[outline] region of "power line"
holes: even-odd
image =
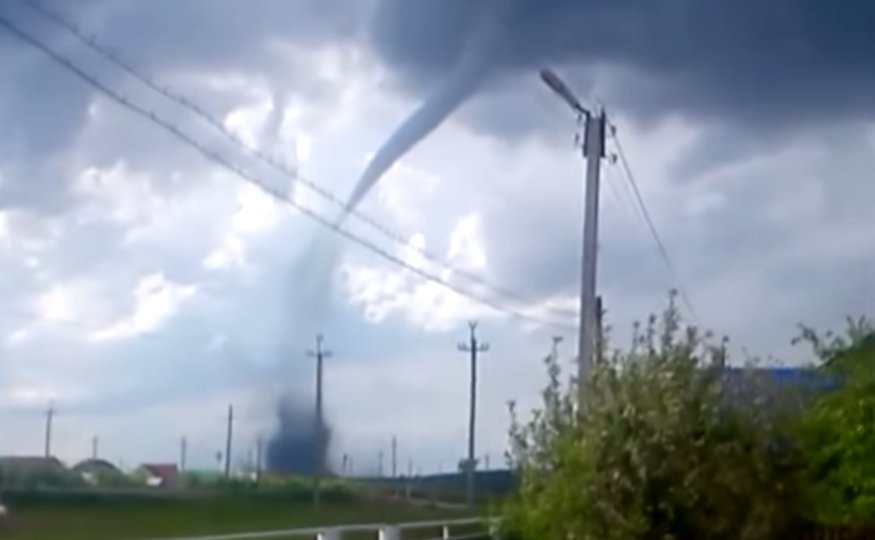
[[[187,110],[206,123],[246,153],[276,171],[303,185],[341,209],[347,210],[358,220],[384,235],[392,241],[418,253],[433,263],[443,266],[464,278],[522,305],[530,305],[532,300],[506,288],[491,283],[474,273],[451,265],[440,257],[423,248],[410,244],[408,239],[357,209],[349,209],[343,199],[318,184],[304,177],[296,170],[291,169],[270,156],[248,144],[232,133],[221,123],[204,110],[183,96],[179,95],[166,86],[157,83],[142,73],[130,63],[91,36],[86,35],[72,22],[57,12],[47,8],[35,0],[18,0],[62,27],[84,44],[99,55],[157,93]],[[561,317],[576,316],[573,312],[547,306],[545,309]]]
[[[680,296],[693,318],[701,325],[696,311],[692,303],[678,271],[673,263],[649,213],[647,206],[639,189],[633,173],[616,132],[616,127],[612,125],[610,132],[615,144],[618,156],[627,180],[632,189],[637,205],[652,237],[655,242],[659,255],[665,263],[675,282]]]
[[[348,240],[362,247],[426,280],[442,285],[452,291],[518,319],[572,330],[575,325],[540,318],[514,310],[481,295],[476,295],[438,276],[411,264],[382,248],[342,228],[317,212],[303,205],[272,187],[263,183],[255,176],[209,148],[168,121],[121,95],[79,67],[69,59],[54,50],[0,14],[0,25],[18,38],[41,51],[54,61],[103,94],[123,107],[160,127],[194,149],[207,159],[260,189],[278,201],[295,208],[307,217]]]

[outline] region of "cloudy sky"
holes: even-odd
[[[845,316],[875,312],[875,39],[875,7],[867,2],[637,0],[606,2],[595,0],[313,0],[41,1],[150,79],[201,110],[243,143],[234,143],[197,114],[154,91],[19,0],[0,3],[0,117],[7,133],[0,141],[0,384],[1,454],[42,452],[45,407],[52,398],[58,407],[52,450],[70,462],[90,454],[92,435],[100,436],[102,455],[125,464],[176,459],[180,436],[189,437],[190,463],[212,468],[223,442],[226,407],[235,403],[238,459],[272,428],[276,400],[285,393],[310,406],[315,365],[306,354],[320,331],[334,354],[326,363],[326,406],[334,429],[333,454],[351,453],[359,471],[374,467],[380,450],[397,434],[400,459],[426,471],[451,469],[465,451],[467,358],[456,349],[475,317],[491,350],[481,358],[479,453],[498,463],[504,448],[508,399],[532,406],[544,381],[541,361],[555,335],[566,336],[562,351],[570,367],[579,258],[582,160],[574,145],[576,119],[538,80],[538,68],[549,64],[590,103],[603,103],[696,315],[683,306],[688,319],[730,337],[736,361],[749,354],[797,364],[808,354],[789,345],[800,321],[822,328],[839,328]],[[245,151],[252,149],[344,200],[372,155],[409,114],[464,73],[467,100],[381,179],[344,226],[381,253],[341,238],[212,161],[153,121],[133,113],[9,30],[9,24],[62,56],[94,80],[309,211],[334,220],[339,206]],[[631,323],[662,307],[668,289],[678,286],[637,213],[623,170],[607,160],[603,172],[599,283],[618,341],[629,334]],[[478,297],[473,301],[387,259],[392,257]]]

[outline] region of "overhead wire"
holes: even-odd
[[[156,83],[153,79],[143,74],[140,70],[92,36],[85,35],[78,26],[59,13],[46,7],[36,0],[18,0],[23,4],[60,26],[100,56],[155,92],[185,109],[210,126],[247,154],[279,173],[304,186],[357,219],[406,249],[416,252],[432,263],[443,267],[473,283],[485,288],[496,294],[523,306],[532,304],[533,300],[507,288],[490,282],[477,274],[454,265],[424,248],[410,243],[407,238],[357,209],[350,209],[342,198],[315,182],[242,140],[227,129],[223,124],[190,100],[172,90],[168,86]],[[576,316],[575,312],[546,306],[545,310],[563,318]]]
[[[36,48],[86,83],[123,107],[161,128],[192,148],[208,160],[258,188],[279,202],[294,208],[310,219],[349,241],[407,270],[425,280],[436,283],[463,296],[520,320],[567,329],[577,328],[573,324],[560,322],[531,315],[507,307],[485,296],[475,294],[441,277],[409,263],[388,251],[338,225],[315,211],[297,202],[277,189],[265,184],[252,174],[206,146],[165,119],[126,98],[26,31],[4,16],[0,14],[0,26],[24,42]]]
[[[609,132],[617,151],[617,155],[626,179],[632,191],[636,204],[646,224],[648,230],[656,246],[659,255],[669,271],[682,301],[697,324],[701,325],[698,315],[685,286],[677,269],[671,258],[650,214],[626,155],[623,149],[616,131],[616,127],[612,125]]]

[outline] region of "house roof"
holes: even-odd
[[[76,472],[100,472],[121,473],[121,471],[114,465],[110,462],[102,459],[87,459],[80,462],[71,469]]]
[[[779,387],[800,387],[812,390],[828,390],[836,388],[839,384],[837,378],[828,375],[817,369],[808,367],[761,367],[755,368],[733,367],[725,367],[723,371],[724,381],[733,386],[742,384],[746,381],[756,381]]]
[[[45,470],[64,470],[65,467],[61,461],[54,457],[34,456],[4,456],[0,458],[0,468],[7,470],[22,471]]]
[[[145,470],[147,473],[154,477],[160,478],[163,482],[171,481],[177,477],[179,473],[178,468],[176,464],[142,464],[141,469]]]
[[[755,368],[727,367],[721,371],[722,382],[725,394],[732,402],[739,404],[758,401],[773,405],[780,403],[791,404],[802,404],[822,393],[837,389],[841,384],[841,380],[818,369],[806,367],[793,368],[787,367],[759,367]]]

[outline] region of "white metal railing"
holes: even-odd
[[[320,540],[342,540],[346,533],[376,532],[380,540],[400,540],[403,531],[408,530],[441,528],[441,539],[450,540],[474,539],[494,535],[499,520],[495,519],[485,522],[489,530],[482,533],[452,536],[450,528],[484,524],[484,520],[479,518],[468,518],[458,519],[412,522],[399,524],[372,523],[280,530],[237,533],[214,535],[181,537],[157,539],[152,540],[248,540],[300,538],[308,538]]]

